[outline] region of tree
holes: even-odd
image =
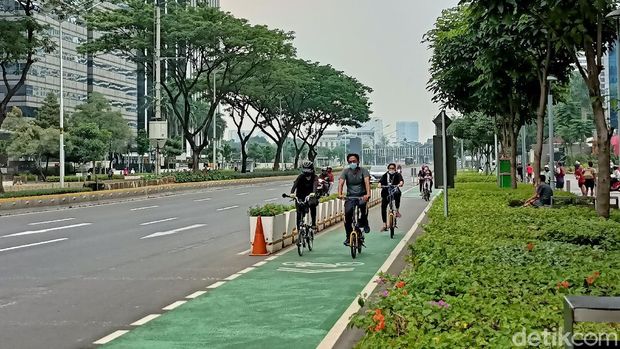
[[[50,156],[58,154],[59,148],[59,137],[60,133],[58,127],[49,127],[45,128],[40,125],[46,125],[38,120],[24,117],[20,109],[15,106],[7,115],[3,128],[11,133],[10,138],[6,145],[6,155],[18,158],[25,158],[34,162],[35,167],[41,179],[45,180]],[[44,157],[46,164],[45,168],[41,167]]]
[[[291,55],[294,51],[291,44],[292,35],[279,30],[271,30],[264,26],[252,26],[245,20],[239,19],[203,3],[193,6],[173,2],[166,4],[166,11],[162,15],[162,56],[178,58],[167,62],[167,78],[162,80],[161,86],[171,102],[173,115],[182,126],[184,137],[192,150],[194,170],[198,170],[199,156],[209,144],[209,137],[195,137],[210,129],[213,116],[216,112],[216,106],[229,92],[246,79],[260,66],[273,59]],[[153,3],[139,0],[122,1],[121,8],[99,12],[87,18],[93,29],[105,34],[82,47],[83,52],[116,52],[152,71],[152,45],[154,38]],[[192,126],[191,119],[191,100],[215,97],[201,123]],[[214,77],[216,88],[213,92]]]
[[[183,154],[183,139],[180,137],[174,137],[168,139],[163,149],[163,155],[167,164],[166,167],[168,167],[170,160],[174,158]]]
[[[79,123],[72,127],[68,133],[67,142],[67,148],[70,157],[83,164],[92,161],[93,169],[95,166],[95,162],[104,158],[113,134],[107,130],[102,130],[97,123],[91,122]]]
[[[464,148],[469,151],[473,158],[475,155],[478,166],[482,166],[481,161],[484,156],[485,162],[485,170],[489,171],[490,167],[489,160],[494,148],[494,130],[488,127],[488,122],[489,118],[483,115],[478,112],[474,112],[454,119],[447,132],[455,137],[464,140]]]
[[[75,111],[69,119],[69,130],[82,124],[93,123],[97,125],[99,130],[110,132],[112,142],[109,145],[109,151],[117,153],[121,153],[125,151],[131,138],[131,131],[126,121],[122,116],[121,112],[113,110],[108,100],[102,94],[93,92],[95,93],[90,94],[86,103],[77,106]]]
[[[44,100],[42,105],[40,109],[36,113],[36,124],[42,128],[49,128],[53,127],[58,128],[60,127],[60,106],[57,98],[55,94],[49,93]]]

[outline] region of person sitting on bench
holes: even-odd
[[[550,206],[552,203],[553,191],[549,184],[546,181],[546,176],[541,173],[540,178],[539,184],[536,189],[536,194],[532,198],[528,199],[524,205],[526,207],[532,206],[538,208],[545,206]]]

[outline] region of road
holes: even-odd
[[[255,263],[258,259],[247,256],[249,237],[247,211],[250,206],[272,202],[284,202],[279,195],[289,190],[292,183],[275,180],[273,183],[211,189],[165,197],[97,206],[0,217],[0,348],[83,348],[112,330],[130,323],[192,290],[203,287]]]

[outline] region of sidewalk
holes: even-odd
[[[427,205],[419,198],[409,198],[405,194],[401,206],[403,217],[395,239],[390,239],[389,234],[377,232],[381,225],[379,209],[370,210],[372,232],[365,237],[367,247],[357,259],[353,260],[348,249],[343,246],[344,232],[342,225],[317,237],[314,250],[299,257],[295,249],[267,258],[255,265],[190,296],[195,298],[141,326],[125,328],[131,332],[122,335],[104,347],[109,349],[132,348],[167,349],[184,348],[315,348],[375,274]]]

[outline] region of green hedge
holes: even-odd
[[[27,190],[11,192],[7,192],[2,194],[0,194],[0,198],[14,198],[35,196],[48,195],[58,194],[73,193],[86,192],[92,190],[89,188],[51,188],[49,189]]]
[[[165,177],[173,177],[177,183],[199,182],[217,180],[229,180],[233,179],[256,178],[288,176],[300,174],[298,170],[280,171],[259,171],[244,173],[227,170],[223,170],[221,171],[196,172],[190,171],[186,171],[166,173],[159,176],[151,175],[144,176],[145,179],[153,179]]]
[[[88,178],[87,177],[69,176],[65,176],[65,182],[81,182]],[[46,182],[58,182],[60,181],[60,177],[58,176],[49,176],[46,178]],[[97,175],[97,176],[100,182],[101,181],[108,180],[108,175],[102,174]],[[113,175],[113,179],[116,180],[121,180],[125,179],[123,175]],[[91,176],[91,180],[95,180],[95,176]]]
[[[339,198],[337,193],[335,193],[328,196],[324,196],[319,199],[319,202],[323,203],[331,200]]]
[[[518,333],[558,332],[563,322],[563,295],[619,296],[620,292],[620,216],[616,210],[609,221],[598,218],[592,209],[572,206],[551,209],[511,208],[507,203],[512,200],[523,200],[532,194],[532,188],[526,185],[514,191],[498,189],[495,184],[466,183],[450,191],[450,218],[444,219],[442,199],[437,200],[430,211],[430,223],[425,226],[425,234],[412,245],[408,268],[397,276],[386,275],[376,282],[384,284],[385,292],[367,301],[368,313],[352,318],[353,325],[366,330],[366,334],[358,344],[359,348],[513,348],[512,337]],[[620,333],[620,328],[604,324],[581,324],[575,330],[579,332]]]
[[[265,204],[267,205],[253,207],[248,210],[249,216],[254,216],[270,217],[278,215],[294,209],[295,209],[295,205],[271,204]]]
[[[458,172],[454,182],[459,183],[488,183],[497,182],[497,176],[493,175],[480,174],[476,172]]]

